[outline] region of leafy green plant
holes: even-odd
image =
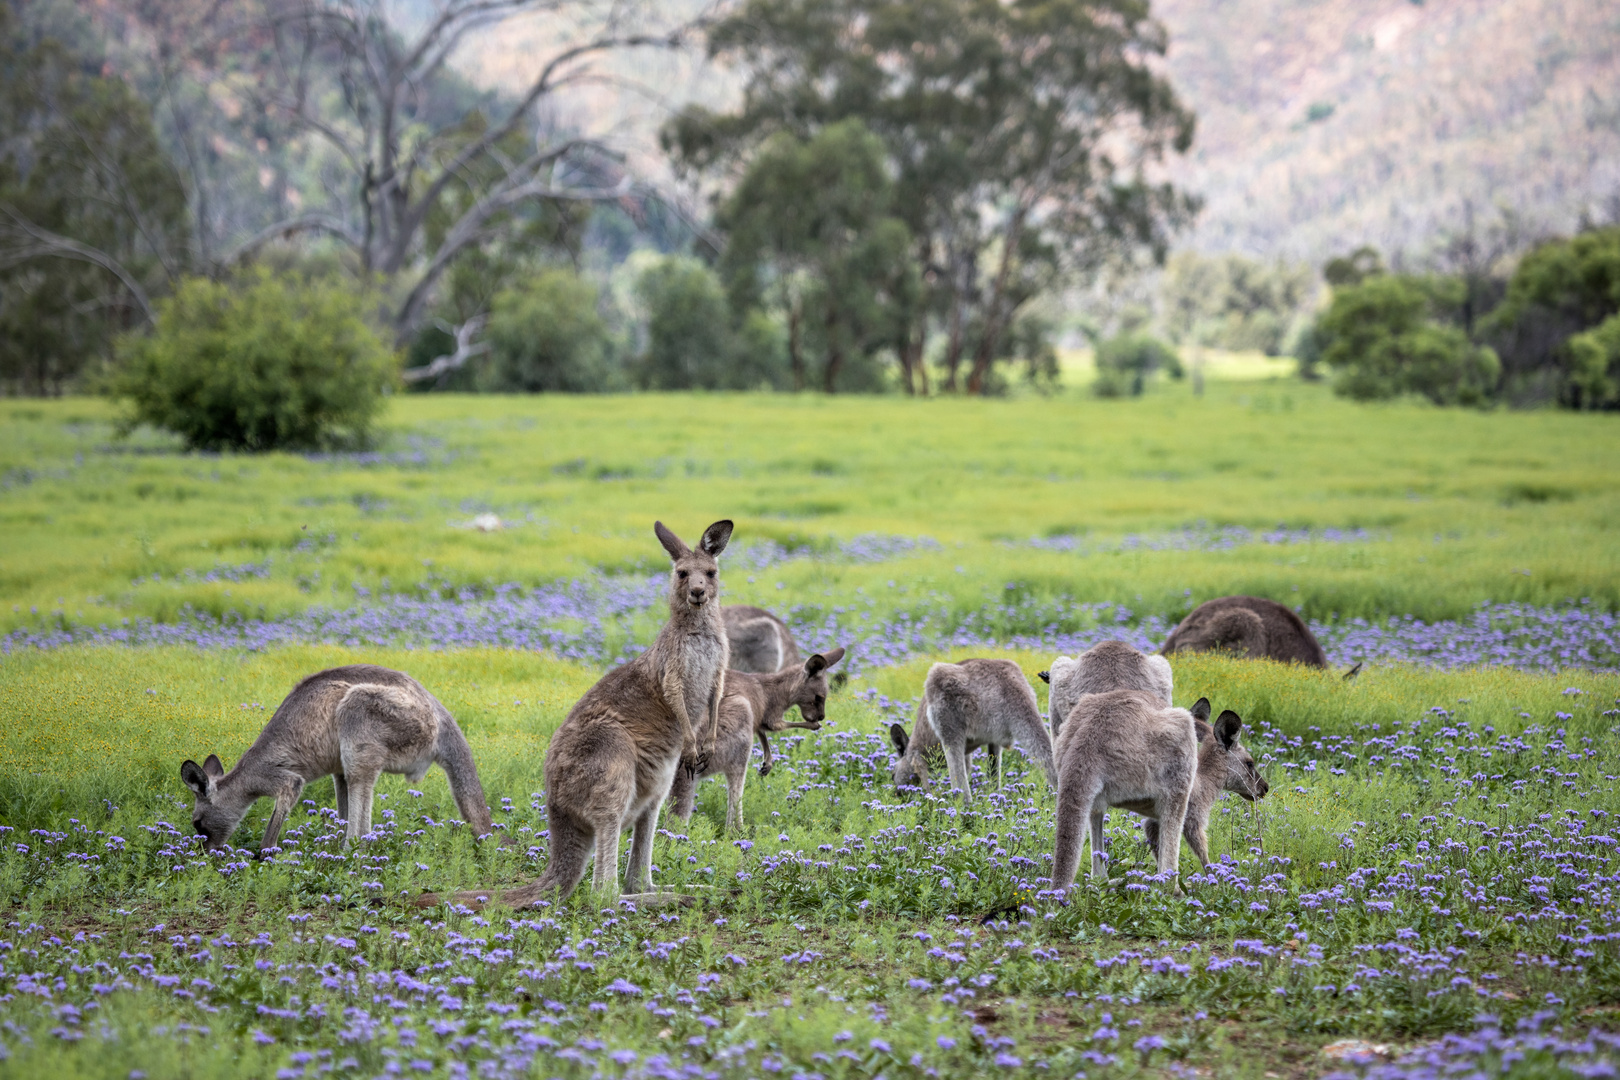
[[[1322,346],[1321,359],[1338,373],[1334,389],[1342,395],[1364,401],[1394,398],[1408,393],[1422,396],[1437,405],[1483,405],[1491,399],[1501,367],[1494,352],[1471,342],[1461,330],[1435,321],[1435,312],[1452,303],[1461,283],[1451,279],[1426,279],[1403,275],[1374,274],[1357,283],[1338,289],[1328,310],[1317,321],[1315,333]]]
[[[123,341],[124,364],[109,382],[110,393],[131,403],[125,430],[143,423],[178,434],[193,449],[263,451],[364,443],[396,375],[396,356],[360,315],[367,302],[359,292],[336,279],[296,282],[261,269],[232,282],[188,278],[159,306],[153,332]]]
[[[764,312],[753,311],[740,328],[735,327],[725,291],[714,272],[694,259],[669,255],[652,263],[640,273],[634,289],[646,315],[646,348],[636,362],[637,383],[649,389],[726,389],[783,388],[787,383],[785,359],[771,320]]]
[[[1549,241],[1524,256],[1510,280],[1503,303],[1485,320],[1483,331],[1501,355],[1514,395],[1535,398],[1537,390],[1548,393],[1561,403],[1578,408],[1602,407],[1611,398],[1603,398],[1603,378],[1597,374],[1603,338],[1587,338],[1577,347],[1574,340],[1620,313],[1620,226],[1590,230],[1569,238]]]
[[[1571,361],[1570,384],[1575,393],[1572,403],[1578,407],[1592,409],[1620,407],[1620,315],[1613,315],[1593,329],[1573,336],[1569,341]]]
[[[624,381],[610,330],[598,311],[599,298],[596,288],[571,270],[551,267],[497,294],[492,308],[488,333],[493,352],[488,383],[490,389],[527,392],[602,392],[624,388]]]
[[[1093,392],[1100,397],[1140,396],[1144,391],[1148,379],[1161,370],[1175,378],[1180,379],[1184,373],[1180,358],[1170,346],[1148,334],[1138,332],[1121,334],[1100,343],[1096,351],[1097,376],[1093,384]]]

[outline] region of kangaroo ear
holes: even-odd
[[[842,647],[837,647],[824,654],[825,662],[825,667],[830,668],[838,664],[845,655],[847,651]]]
[[[1242,724],[1240,717],[1234,712],[1226,709],[1219,717],[1214,725],[1214,733],[1216,738],[1224,750],[1230,750],[1236,739]]]
[[[896,722],[890,725],[889,733],[893,744],[899,754],[904,755],[909,744],[909,740],[905,729]]]
[[[727,546],[733,530],[733,521],[725,519],[711,524],[705,531],[699,545],[700,549],[711,557],[718,557]]]
[[[1355,679],[1362,669],[1363,665],[1363,661],[1358,661],[1354,666],[1344,673],[1343,678],[1346,682]]]
[[[673,560],[678,560],[692,553],[685,543],[660,521],[655,521],[655,535]]]
[[[1037,672],[1037,676],[1043,683],[1050,684],[1051,680],[1051,675],[1050,671],[1045,670]]]
[[[211,780],[203,769],[193,761],[188,759],[181,765],[181,780],[199,797],[207,797]]]
[[[225,773],[222,763],[216,754],[210,754],[202,764],[202,768],[205,773],[216,780],[223,777]]]
[[[1200,697],[1190,710],[1195,720],[1208,722],[1212,710],[1211,705],[1207,697]]]
[[[806,677],[815,677],[828,666],[827,659],[821,654],[817,653],[811,655],[805,662],[803,668]]]

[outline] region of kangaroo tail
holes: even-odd
[[[474,828],[476,836],[492,833],[492,820],[470,747],[459,727],[446,710],[440,716],[440,729],[435,759],[446,772],[453,796],[462,816]]]

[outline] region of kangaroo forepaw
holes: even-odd
[[[764,762],[759,766],[758,775],[762,777],[768,776],[772,770],[773,766],[773,762]]]

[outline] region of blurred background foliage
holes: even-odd
[[[988,4],[967,0],[739,0],[699,26],[682,4],[602,23],[582,4],[517,81],[487,78],[503,27],[468,0],[434,6],[373,0],[179,0],[168,4],[19,0],[0,13],[0,388],[20,396],[110,390],[130,402],[129,416],[179,433],[193,446],[312,446],[353,440],[360,428],[312,405],[326,393],[309,365],[281,361],[273,377],[293,384],[269,412],[310,402],[308,415],[224,436],[207,408],[154,384],[177,371],[175,343],[207,333],[210,305],[178,301],[198,278],[342,297],[392,358],[366,391],[583,393],[690,389],[932,394],[1051,393],[1085,367],[1100,398],[1149,394],[1161,378],[1190,374],[1197,394],[1216,351],[1296,358],[1298,374],[1360,402],[1410,396],[1442,406],[1620,408],[1620,225],[1608,224],[1620,202],[1588,202],[1579,220],[1521,210],[1522,198],[1478,199],[1471,189],[1404,235],[1346,227],[1305,254],[1290,242],[1210,244],[1211,217],[1198,181],[1221,201],[1194,115],[1212,109],[1214,149],[1231,154],[1228,93],[1211,81],[1206,44],[1174,52],[1170,29],[1198,20],[1180,4]],[[580,91],[630,64],[671,53],[707,60],[716,89],[663,112],[652,156],[628,157],[601,130],[605,106]],[[244,415],[258,411],[267,371],[238,378],[236,346],[193,353],[188,371],[213,356],[215,397],[233,387]],[[1380,18],[1351,67],[1386,66],[1422,13]],[[1308,109],[1291,140],[1359,120],[1349,99]],[[1603,99],[1598,93],[1587,171],[1603,171]],[[1290,49],[1291,17],[1271,21],[1268,40]]]

